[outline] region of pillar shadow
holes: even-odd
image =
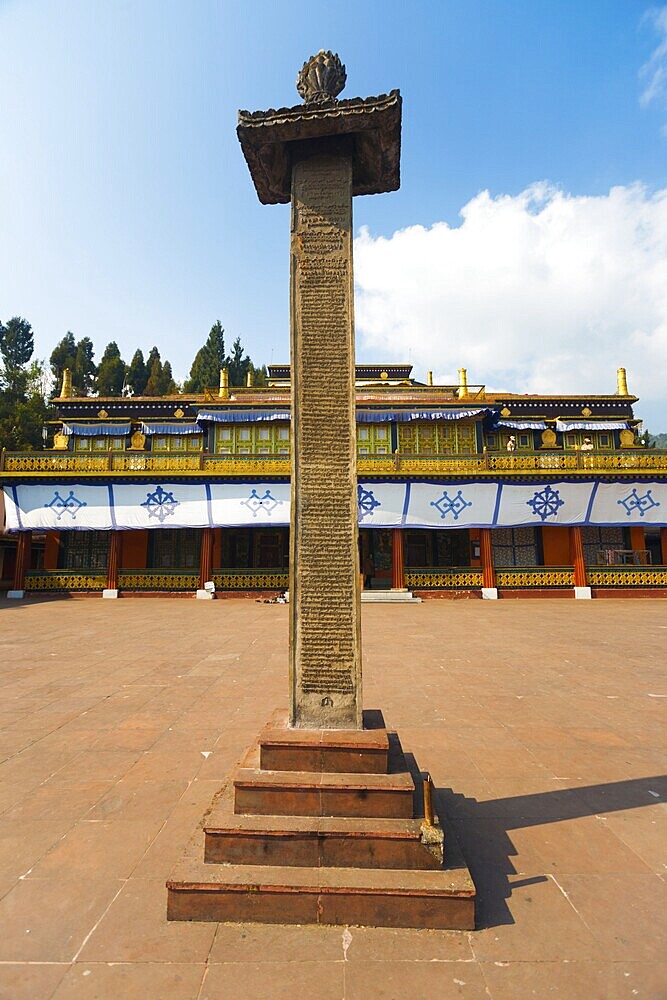
[[[512,860],[517,853],[510,836],[512,830],[658,804],[667,800],[667,774],[648,777],[537,793],[480,802],[446,787],[434,789],[439,816],[444,820],[446,838],[449,828],[455,835],[473,877],[478,893],[476,928],[491,927],[514,922],[506,901],[514,888],[547,881],[546,874],[529,877],[509,883],[509,876],[517,872]]]

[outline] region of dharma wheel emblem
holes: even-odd
[[[346,84],[346,70],[338,55],[328,51],[320,50],[317,54],[306,61],[298,75],[296,85],[298,93],[307,104],[318,104],[325,103],[335,100]]]

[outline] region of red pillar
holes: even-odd
[[[663,527],[660,529],[661,549],[661,560],[663,565],[667,565],[667,528]]]
[[[213,559],[213,546],[214,538],[213,529],[209,527],[205,527],[202,531],[200,562],[200,590],[204,590],[204,584],[211,580]]]
[[[580,527],[570,527],[570,556],[574,572],[574,587],[587,587],[586,570],[584,556],[582,537],[582,532]]]
[[[395,527],[392,531],[392,590],[405,590],[404,562],[404,551],[403,530]]]
[[[483,527],[480,531],[480,559],[482,570],[482,587],[485,589],[495,589],[496,585],[495,578],[495,571],[493,561],[492,538],[491,529]]]
[[[18,535],[13,587],[13,591],[18,592],[23,592],[25,588],[25,575],[30,566],[32,531],[22,531]]]
[[[106,590],[118,591],[118,574],[120,562],[121,538],[121,531],[112,529],[111,533],[108,560],[107,571]]]

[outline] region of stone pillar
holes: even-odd
[[[493,561],[492,536],[492,529],[486,528],[480,529],[480,559],[482,570],[482,599],[497,599],[498,595],[495,579],[495,571]]]
[[[7,597],[11,599],[19,599],[23,598],[25,589],[25,575],[30,566],[32,535],[31,531],[23,531],[18,534],[14,577],[12,590],[8,591]]]
[[[237,132],[259,199],[265,204],[291,203],[290,315],[292,435],[291,468],[290,583],[290,726],[306,729],[359,729],[362,725],[360,598],[356,464],[352,236],[352,196],[396,191],[400,184],[401,97],[397,90],[374,98],[336,101],[347,76],[338,56],[323,50],[306,63],[299,76],[298,89],[305,103],[295,108],[252,112],[240,111]]]
[[[118,597],[118,579],[120,562],[121,542],[121,532],[118,530],[111,530],[108,560],[106,587],[102,594],[103,598],[107,598],[114,599]]]
[[[205,584],[211,581],[212,576],[214,529],[205,526],[202,530],[200,557],[200,581],[199,588],[196,595],[198,599],[213,599],[214,593],[205,589]]]
[[[355,420],[352,243],[352,155],[347,139],[314,141],[295,148],[292,173],[291,273],[291,402],[292,406],[290,576],[290,723],[299,728],[361,728],[362,720],[360,614]]]
[[[403,529],[399,528],[392,529],[392,590],[405,590],[404,557],[404,542]]]
[[[591,599],[591,589],[587,584],[586,572],[581,527],[575,526],[570,528],[570,556],[573,567],[574,575],[574,586],[575,598],[580,599]]]

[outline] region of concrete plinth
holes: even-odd
[[[9,590],[6,595],[8,599],[22,599],[24,596],[24,590]]]
[[[586,586],[581,587],[575,586],[574,589],[574,593],[575,599],[592,599],[592,592],[590,587]]]
[[[118,589],[104,589],[102,592],[103,599],[118,599]]]
[[[498,600],[498,591],[496,587],[491,588],[487,588],[483,587],[481,590],[482,600]]]
[[[441,821],[424,815],[423,777],[414,765],[409,769],[397,734],[387,730],[379,712],[365,712],[362,730],[296,730],[287,726],[287,713],[276,714],[216,799],[168,882],[168,919],[179,920],[246,921],[289,923],[358,924],[401,927],[474,928],[475,887],[453,836],[448,830],[446,846]]]

